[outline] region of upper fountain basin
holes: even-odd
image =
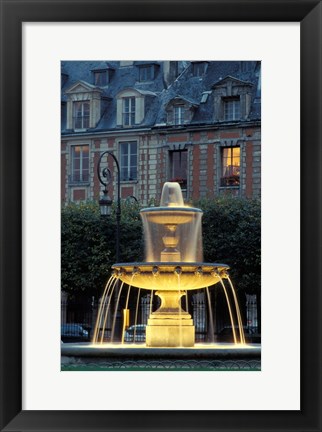
[[[159,224],[168,225],[178,225],[187,223],[191,221],[194,214],[199,213],[203,211],[197,208],[187,207],[165,206],[167,207],[152,207],[143,209],[140,211],[141,215],[145,215],[148,221]]]
[[[167,291],[182,290],[191,290],[198,289],[213,285],[219,282],[221,278],[227,277],[227,271],[230,267],[226,264],[212,263],[166,262],[141,262],[137,263],[117,263],[112,266],[115,276],[128,285],[150,290],[163,290]]]

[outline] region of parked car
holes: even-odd
[[[145,342],[146,338],[146,325],[144,324],[136,324],[138,325],[133,325],[127,328],[124,333],[124,342],[134,342],[132,341],[139,342]],[[134,339],[135,336],[135,341]]]
[[[231,326],[226,326],[217,334],[216,341],[219,342],[226,342],[233,343],[234,341],[233,335],[232,328]],[[243,327],[246,343],[259,343],[261,342],[261,338],[260,334],[256,333],[254,329],[255,328],[250,328],[245,326]],[[239,330],[238,326],[235,326],[235,333],[238,340],[239,340]]]
[[[84,342],[89,341],[89,331],[83,327],[83,325],[75,323],[67,323],[61,325],[61,340],[64,342],[77,342],[82,341]]]

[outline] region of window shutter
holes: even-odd
[[[122,98],[118,98],[120,99],[117,99],[117,124],[118,126],[122,125]]]
[[[136,124],[140,124],[143,121],[144,117],[144,97],[137,97],[136,100],[136,107],[135,118],[135,122]]]

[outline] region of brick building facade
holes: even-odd
[[[62,99],[61,136],[61,194],[63,202],[99,199],[101,187],[96,172],[99,157],[106,150],[112,151],[120,163],[121,183],[121,197],[135,196],[143,206],[160,198],[163,182],[171,180],[179,181],[186,200],[229,194],[248,197],[259,197],[261,192],[261,111],[260,62],[220,61],[136,61],[112,62],[68,61],[61,64]],[[108,195],[115,197],[116,166],[111,157],[106,160],[112,178]]]

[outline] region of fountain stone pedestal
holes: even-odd
[[[181,297],[185,295],[185,291],[157,291],[156,294],[161,298],[161,305],[159,309],[151,314],[146,329],[146,347],[193,347],[195,338],[195,329],[191,315],[182,309],[180,303]]]

